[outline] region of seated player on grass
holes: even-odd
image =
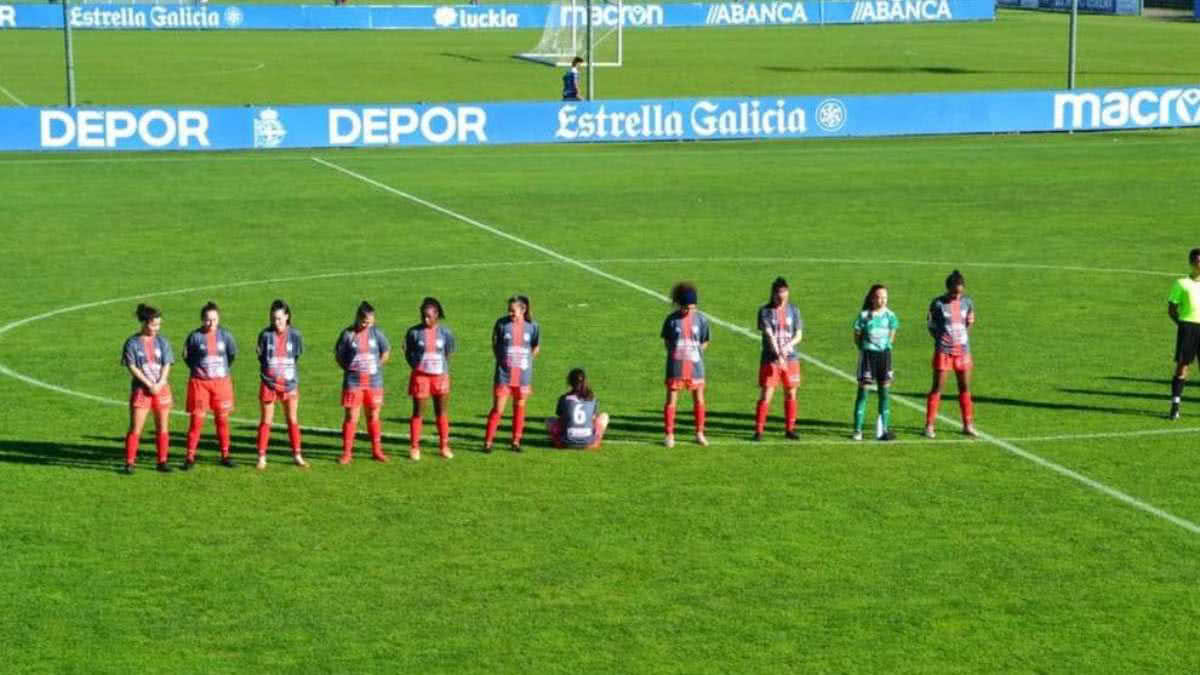
[[[599,449],[609,421],[609,416],[605,413],[597,413],[597,405],[593,391],[589,387],[585,371],[579,367],[568,372],[567,380],[570,390],[560,397],[557,404],[556,417],[548,418],[546,422],[554,448]]]

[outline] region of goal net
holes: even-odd
[[[587,59],[587,30],[590,19],[592,34],[592,66],[622,66],[623,52],[623,0],[592,0],[590,17],[584,0],[557,0],[550,4],[543,33],[539,42],[531,51],[515,55],[519,58],[555,66],[569,66],[573,58],[577,56]]]

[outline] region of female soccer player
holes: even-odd
[[[173,400],[168,378],[174,358],[169,342],[160,335],[161,313],[156,308],[139,303],[135,314],[142,328],[124,342],[121,362],[131,374],[130,423],[125,439],[125,473],[133,473],[142,432],[148,415],[153,411],[156,427],[157,471],[171,472],[167,463],[169,446],[168,423]]]
[[[709,322],[697,309],[698,293],[695,285],[689,282],[679,282],[671,289],[671,297],[678,308],[665,319],[660,334],[666,347],[666,402],[664,408],[664,444],[668,449],[675,446],[674,427],[678,392],[684,388],[692,392],[697,443],[702,446],[709,445],[704,433],[705,425],[705,373],[703,353],[708,347],[710,340]]]
[[[797,403],[796,394],[800,378],[800,364],[795,348],[802,338],[803,321],[796,307],[788,302],[790,292],[786,279],[778,276],[772,284],[769,301],[759,309],[757,323],[762,336],[762,347],[759,376],[760,396],[757,404],[754,440],[761,440],[768,414],[769,407],[776,387],[782,385],[785,392],[785,436],[790,439],[798,438],[795,428]]]
[[[567,382],[570,389],[557,400],[556,417],[547,418],[547,426],[554,448],[599,449],[609,421],[609,416],[605,413],[597,413],[597,406],[594,394],[590,387],[584,370],[576,367],[568,373]]]
[[[407,330],[405,342],[405,357],[412,369],[409,385],[409,393],[413,400],[413,410],[410,422],[410,460],[420,460],[420,443],[423,420],[423,402],[432,397],[435,412],[439,439],[439,455],[447,459],[454,457],[449,445],[448,401],[450,390],[449,361],[456,348],[455,338],[451,331],[440,323],[445,317],[442,306],[436,298],[426,296],[419,307],[421,322]]]
[[[494,402],[488,417],[484,446],[484,452],[492,452],[494,438],[509,397],[513,397],[512,451],[520,452],[526,412],[526,400],[532,392],[532,375],[533,361],[540,351],[540,328],[532,318],[530,299],[523,295],[514,295],[507,300],[508,313],[495,322],[492,337],[492,344],[496,362],[494,378]]]
[[[382,368],[390,359],[390,343],[383,333],[375,324],[375,309],[364,299],[357,308],[354,323],[343,330],[335,346],[335,360],[344,371],[342,401],[345,414],[342,430],[343,438],[343,452],[338,464],[348,464],[352,461],[353,449],[360,411],[365,404],[368,413],[367,426],[371,441],[372,459],[385,463],[389,461],[389,457],[383,452],[380,414],[384,398]]]
[[[301,433],[298,421],[298,385],[297,362],[303,352],[302,336],[291,324],[292,314],[289,306],[285,301],[278,299],[271,304],[269,312],[270,324],[260,332],[257,341],[257,352],[260,364],[260,384],[259,395],[261,414],[257,440],[258,460],[257,469],[266,469],[266,457],[276,400],[283,405],[287,418],[289,439],[294,463],[302,467],[308,466],[301,453]]]
[[[201,310],[201,327],[191,332],[184,342],[184,359],[190,369],[187,394],[187,411],[191,416],[187,439],[187,452],[183,468],[188,471],[194,466],[196,449],[207,412],[211,409],[214,417],[222,465],[234,467],[230,454],[230,436],[229,417],[235,405],[230,370],[237,354],[237,347],[232,334],[220,326],[220,311],[216,303],[209,301]]]
[[[969,330],[975,321],[973,300],[964,294],[965,281],[962,274],[956,269],[945,279],[946,293],[933,299],[928,310],[927,319],[928,330],[935,341],[932,362],[933,377],[930,391],[927,397],[925,437],[935,438],[935,424],[942,391],[948,370],[953,369],[956,375],[959,393],[958,397],[963,421],[962,433],[970,437],[977,435],[973,425],[973,407],[969,387],[973,362],[969,346]]]
[[[881,284],[874,284],[869,290],[864,300],[862,309],[853,323],[854,341],[860,352],[857,373],[859,383],[854,408],[854,431],[852,436],[853,440],[862,440],[867,396],[867,386],[873,383],[878,384],[879,412],[882,419],[882,431],[877,440],[894,440],[895,436],[890,430],[889,390],[892,380],[891,348],[899,325],[898,317],[887,307],[888,295],[887,287]]]

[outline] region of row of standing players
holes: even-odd
[[[210,410],[213,414],[222,464],[231,467],[229,417],[234,405],[230,371],[239,351],[232,334],[220,325],[220,309],[211,301],[201,309],[201,325],[184,340],[183,357],[189,369],[186,409],[190,417],[183,471],[194,467],[201,429]],[[380,413],[384,399],[382,368],[391,358],[391,343],[375,324],[375,309],[364,300],[357,309],[354,322],[341,331],[334,348],[335,361],[343,371],[342,405],[344,409],[342,465],[351,462],[359,419],[365,406],[373,460],[390,461],[382,449]],[[121,362],[131,373],[130,423],[125,442],[125,472],[133,471],[145,421],[153,412],[156,425],[157,469],[168,472],[168,418],[174,400],[167,380],[175,357],[169,343],[160,333],[162,319],[159,310],[143,304],[136,309],[142,329],[125,341]],[[693,284],[681,281],[670,292],[677,307],[664,321],[660,334],[666,349],[666,400],[663,411],[664,445],[674,447],[678,393],[686,390],[692,394],[696,443],[705,447],[705,366],[703,355],[710,342],[709,320],[697,310],[698,292]],[[450,391],[449,362],[456,349],[455,336],[444,324],[445,312],[437,299],[427,296],[420,305],[421,322],[407,330],[403,351],[411,370],[408,391],[414,403],[410,420],[410,459],[419,460],[425,400],[432,398],[442,458],[450,458],[448,401]],[[292,325],[289,304],[278,299],[270,306],[270,324],[259,333],[256,350],[260,366],[259,398],[261,413],[257,439],[258,469],[264,469],[276,402],[284,408],[294,464],[305,467],[298,416],[299,389],[297,363],[305,349],[301,334]],[[483,451],[492,452],[496,433],[509,399],[513,399],[512,450],[520,452],[525,423],[525,404],[532,391],[532,366],[540,348],[540,325],[533,319],[529,297],[518,294],[508,299],[507,314],[495,322],[491,339],[495,358],[493,405],[487,419]],[[796,393],[802,377],[797,346],[803,338],[803,319],[789,299],[789,285],[781,276],[772,283],[768,302],[759,309],[757,323],[762,339],[754,440],[761,440],[775,389],[785,391],[785,436],[796,439]],[[949,369],[957,374],[964,433],[974,437],[969,382],[972,364],[967,333],[975,318],[973,303],[964,293],[964,279],[957,269],[946,280],[947,292],[932,301],[926,321],[934,342],[933,383],[928,396],[925,435],[932,438],[942,387]],[[859,351],[852,439],[862,440],[868,387],[877,384],[881,425],[876,438],[891,440],[889,390],[892,380],[891,350],[900,321],[887,305],[887,287],[872,285],[853,324],[854,342]],[[570,389],[559,398],[555,416],[546,423],[554,447],[597,449],[608,425],[608,415],[597,411],[595,398],[583,369],[573,369],[566,378]]]

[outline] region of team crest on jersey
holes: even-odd
[[[217,343],[217,348],[218,352],[225,352],[226,350],[225,344],[222,340]]]
[[[436,340],[436,346],[439,350],[440,349],[444,348],[444,344],[445,344],[444,340],[440,338]]]
[[[376,340],[372,338],[368,340],[368,344],[371,349],[372,347],[372,349],[376,347]]]
[[[529,334],[525,334],[523,337],[525,342],[529,342],[531,341],[531,337]]]

